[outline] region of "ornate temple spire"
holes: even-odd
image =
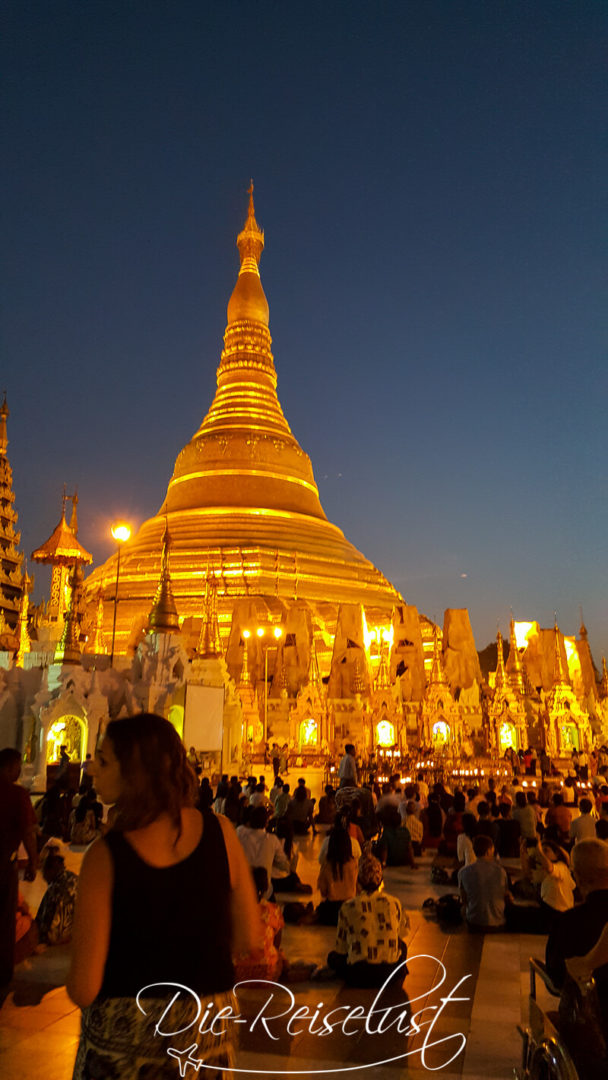
[[[222,656],[222,651],[217,610],[217,584],[214,576],[207,575],[204,601],[203,620],[197,650],[197,655],[202,658],[216,658]]]
[[[316,644],[314,637],[311,642],[310,657],[308,671],[308,685],[316,687],[320,692],[323,686],[320,674]]]
[[[603,698],[608,698],[608,670],[605,656],[602,656],[602,676],[600,686],[600,696]]]
[[[92,654],[103,654],[107,653],[103,629],[103,590],[99,589],[97,594],[96,607],[96,612],[93,636],[85,651]]]
[[[28,625],[29,594],[31,590],[33,582],[25,568],[22,580],[22,591],[17,631],[18,643],[18,649],[15,658],[15,666],[20,667],[24,667],[24,655],[31,650],[31,644]]]
[[[588,637],[588,632],[586,627],[584,623],[582,604],[579,606],[580,620],[579,636],[582,641],[587,641]]]
[[[77,564],[73,569],[70,579],[70,599],[61,639],[55,651],[55,662],[81,664],[80,627],[82,587],[84,580],[84,574],[81,565]]]
[[[177,609],[173,594],[169,568],[170,537],[167,523],[165,525],[161,557],[161,569],[159,582],[148,621],[148,631],[155,633],[179,633],[180,629]]]
[[[495,676],[495,689],[504,688],[506,681],[506,675],[504,662],[503,639],[500,630],[497,633],[497,664]]]
[[[429,680],[429,686],[436,685],[447,685],[448,682],[443,663],[441,648],[439,642],[439,636],[437,627],[435,625],[434,634],[434,647],[433,658]]]
[[[12,486],[12,471],[7,455],[8,442],[7,429],[7,420],[10,415],[5,392],[0,409],[0,612],[8,629],[15,631],[18,625],[22,594],[22,582],[21,567],[23,560],[23,555],[17,548],[22,535],[17,530],[18,515],[14,507],[14,494]]]
[[[375,686],[377,690],[389,688],[391,686],[390,673],[388,659],[388,648],[387,643],[382,637],[379,644],[380,659]]]
[[[61,620],[67,607],[66,598],[67,585],[70,569],[77,564],[91,564],[94,558],[79,542],[71,527],[67,524],[65,512],[67,496],[64,488],[62,499],[62,510],[60,520],[53,532],[44,544],[33,552],[31,556],[33,560],[52,566],[51,590],[48,608],[49,619]]]
[[[243,635],[243,657],[238,686],[241,687],[250,687],[252,683],[251,675],[249,671],[248,660],[248,646],[249,632],[245,631]]]
[[[556,621],[554,626],[555,638],[554,682],[554,686],[570,686],[570,680],[568,672],[564,665],[561,647],[561,634]]]
[[[507,667],[509,681],[512,687],[522,693],[526,691],[526,683],[524,665],[518,649],[515,628],[515,622],[512,617],[510,621],[509,652]]]

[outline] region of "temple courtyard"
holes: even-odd
[[[382,1024],[373,1013],[366,1033],[362,1019],[328,1035],[312,1034],[293,1023],[291,1034],[286,1030],[291,1013],[266,1025],[242,1025],[236,1076],[303,1075],[358,1077],[373,1074],[375,1080],[393,1080],[406,1075],[419,1077],[432,1071],[444,1080],[463,1077],[467,1080],[508,1080],[521,1058],[521,1039],[517,1026],[528,1023],[529,956],[544,956],[545,938],[532,935],[496,934],[485,937],[469,933],[463,925],[448,930],[421,909],[424,899],[455,891],[453,887],[432,885],[430,880],[431,852],[418,859],[418,869],[387,868],[384,887],[401,900],[409,915],[411,925],[408,940],[409,973],[402,988],[390,986],[376,1005]],[[80,1017],[64,990],[70,948],[59,946],[35,955],[17,967],[13,986],[0,1011],[0,1074],[8,1080],[28,1080],[39,1076],[49,1080],[70,1080],[78,1040]],[[357,1016],[369,1015],[376,991],[350,989],[335,980],[290,983],[296,1007],[307,1006],[320,1017],[339,1007],[345,1013],[363,1005]],[[290,962],[305,961],[323,965],[335,938],[335,929],[316,925],[286,925],[281,945]],[[321,834],[296,839],[300,852],[298,871],[302,880],[315,888],[318,869],[317,857],[322,840]],[[397,1032],[398,1018],[434,1006],[437,1011],[450,990],[459,1001],[448,1001],[425,1038],[425,1028],[408,1038],[405,1018]],[[246,1000],[239,1003],[244,1015],[253,1018],[268,1000],[272,988],[262,987],[247,991]],[[275,989],[276,996],[263,1014],[269,1018],[290,1008],[288,992]],[[32,885],[22,884],[23,893],[34,911],[44,890],[40,875]],[[77,869],[83,853],[68,850],[67,867]],[[382,1008],[397,1006],[389,1016],[382,1020]],[[183,1075],[195,1077],[195,1069],[188,1064]],[[427,1027],[435,1012],[425,1012]],[[311,898],[317,904],[320,898],[316,890]]]

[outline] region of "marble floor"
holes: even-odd
[[[409,972],[402,987],[389,988],[369,1020],[367,1033],[353,1021],[345,1033],[335,1030],[326,1037],[303,1030],[289,1035],[284,1027],[245,1026],[238,1055],[236,1076],[276,1076],[312,1074],[330,1077],[364,1077],[372,1072],[374,1080],[397,1080],[408,1075],[417,1078],[432,1071],[443,1080],[509,1080],[522,1055],[518,1025],[527,1023],[528,957],[543,956],[545,939],[531,935],[500,934],[484,937],[469,934],[462,925],[448,932],[421,912],[423,899],[454,890],[430,884],[430,855],[419,860],[419,869],[387,869],[386,889],[399,897],[410,915],[411,928],[408,943]],[[68,999],[64,984],[69,948],[51,948],[18,965],[11,990],[0,1010],[0,1075],[7,1080],[70,1080],[79,1032],[79,1012]],[[376,992],[346,989],[338,980],[292,984],[295,1006],[318,1010],[321,1016],[334,1009],[359,1010],[358,1018],[369,1013]],[[336,934],[332,928],[286,926],[282,945],[290,961],[305,960],[323,964]],[[300,839],[300,877],[315,888],[320,836]],[[266,989],[247,992],[242,1013],[254,1016],[269,997]],[[417,1034],[406,1033],[408,1003],[411,1015],[424,1010],[425,1027]],[[34,908],[40,896],[39,882],[29,887],[28,900]],[[439,1008],[450,990],[456,998]],[[188,1065],[185,1075],[195,1077],[195,1069]],[[72,853],[70,860],[74,866],[80,857]],[[379,1011],[393,1005],[390,1015]],[[443,985],[437,985],[444,970]]]

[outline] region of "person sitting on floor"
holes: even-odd
[[[581,840],[575,845],[572,855],[572,867],[574,876],[583,898],[583,903],[563,913],[550,932],[546,948],[546,965],[550,978],[557,987],[562,987],[566,976],[566,963],[569,958],[584,956],[597,945],[600,938],[608,925],[608,844],[600,839]],[[603,1029],[608,1036],[608,963],[601,956],[593,970],[601,1011]]]
[[[292,797],[290,793],[290,783],[283,783],[281,790],[276,797],[274,805],[274,813],[276,818],[280,818],[288,814],[289,807],[292,801]]]
[[[567,911],[574,906],[574,892],[575,884],[570,873],[569,866],[570,862],[568,854],[564,849],[550,840],[539,838],[537,844],[537,855],[544,874],[540,887],[541,905],[546,917],[547,930],[550,930],[555,920],[555,914]]]
[[[499,803],[500,816],[497,821],[497,835],[496,846],[499,857],[504,858],[519,858],[519,843],[521,832],[520,823],[512,817],[511,805],[504,802]]]
[[[571,822],[570,829],[570,839],[575,843],[582,841],[584,839],[591,839],[595,838],[595,820],[592,816],[593,805],[590,799],[586,797],[581,797],[579,804],[580,815]]]
[[[336,805],[335,791],[332,786],[328,784],[324,790],[325,794],[319,799],[319,809],[315,819],[316,825],[333,825],[335,820],[337,810]]]
[[[294,832],[290,821],[285,816],[276,821],[275,835],[280,840],[286,857],[289,861],[290,871],[286,872],[278,868],[273,870],[272,883],[274,892],[294,892],[310,894],[312,890],[311,886],[302,883],[296,871],[299,858],[299,853],[294,843]]]
[[[533,806],[529,801],[525,792],[517,791],[515,798],[515,806],[512,812],[512,819],[519,824],[520,832],[520,836],[525,839],[535,840],[538,821],[538,818]]]
[[[408,948],[403,940],[409,927],[408,919],[398,899],[382,891],[382,866],[374,856],[364,855],[360,861],[358,879],[361,892],[343,903],[339,911],[336,947],[327,956],[328,965],[350,985],[360,987],[380,987],[400,967],[398,976],[402,984],[407,971],[405,964]]]
[[[338,817],[326,840],[326,856],[322,862],[316,887],[321,891],[322,900],[315,913],[316,921],[326,925],[336,925],[340,908],[344,900],[350,899],[356,895],[358,865],[360,848],[356,840],[352,840],[342,817]],[[356,844],[357,858],[352,852]]]
[[[260,945],[249,953],[239,954],[234,957],[235,982],[253,979],[277,981],[286,969],[287,963],[286,958],[280,948],[281,933],[284,926],[284,919],[278,904],[265,899],[269,884],[266,867],[253,867],[253,876],[257,894],[262,925],[262,940]]]
[[[490,837],[483,835],[476,835],[473,842],[473,850],[477,861],[469,866],[464,866],[458,873],[458,880],[467,926],[474,931],[484,932],[502,930],[505,926],[505,906],[510,897],[506,871],[496,862],[494,847]]]
[[[51,848],[43,862],[42,873],[48,887],[42,898],[36,917],[39,940],[42,944],[51,945],[65,944],[71,941],[78,878],[76,874],[66,869],[63,856],[56,850]]]
[[[424,827],[418,813],[419,805],[415,800],[411,799],[400,805],[400,814],[402,819],[402,823],[410,834],[414,855],[420,857],[423,852],[423,843]]]
[[[457,849],[456,854],[459,866],[459,868],[470,865],[476,861],[476,857],[473,848],[473,840],[475,836],[476,819],[473,813],[464,812],[462,819],[463,831],[457,836]]]
[[[313,812],[315,800],[311,799],[308,793],[308,789],[304,785],[298,784],[293,797],[289,804],[287,811],[287,815],[293,826],[296,835],[305,835],[313,824]]]
[[[290,873],[290,865],[279,839],[274,835],[266,832],[267,812],[263,806],[249,808],[248,824],[241,825],[235,830],[244,850],[247,861],[251,867],[262,866],[266,869],[269,882],[275,868]],[[269,883],[265,899],[269,899],[272,893],[272,888]]]
[[[553,795],[551,804],[548,809],[546,814],[545,821],[546,832],[547,838],[552,840],[559,845],[564,845],[569,843],[569,834],[572,817],[571,812],[564,804],[564,798],[560,791]]]
[[[398,809],[394,807],[386,807],[384,817],[384,823],[380,840],[375,845],[376,854],[382,865],[395,866],[408,866],[416,870],[416,865],[413,853],[410,834],[407,828],[402,824]]]
[[[443,826],[445,818],[445,814],[440,805],[439,796],[436,792],[431,792],[428,797],[428,804],[421,814],[421,819],[423,826],[423,847],[438,848],[442,840]]]

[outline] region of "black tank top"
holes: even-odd
[[[203,832],[199,844],[189,856],[175,865],[159,868],[148,865],[136,852],[120,832],[110,831],[105,838],[114,866],[110,942],[100,997],[133,997],[146,985],[161,983],[181,983],[199,994],[214,993],[232,989],[234,973],[231,957],[230,880],[228,858],[220,824],[212,812],[203,810]]]

